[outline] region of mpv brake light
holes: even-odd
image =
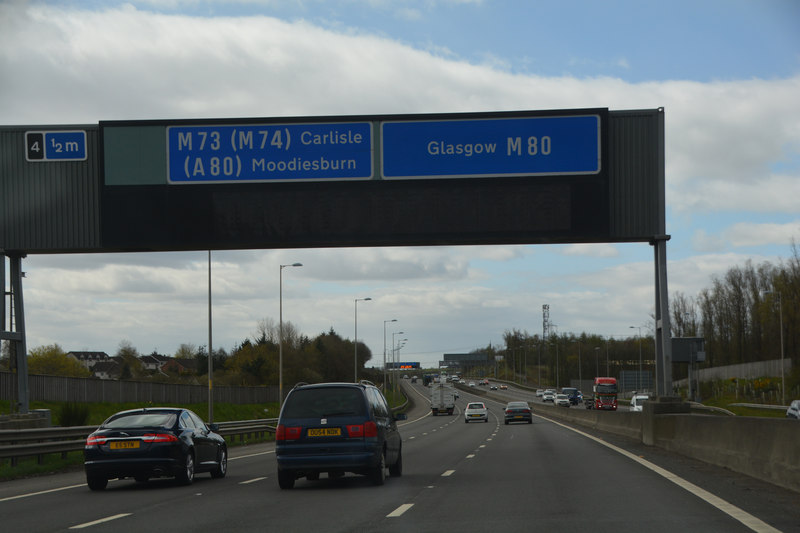
[[[301,435],[302,431],[302,427],[288,427],[284,425],[279,425],[276,429],[276,441],[295,440],[299,439]]]
[[[364,424],[352,425],[347,425],[346,428],[349,437],[354,438],[363,438],[361,437],[372,438],[377,437],[377,424],[373,421],[368,421]]]

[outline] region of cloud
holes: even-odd
[[[738,223],[725,231],[725,237],[733,246],[738,247],[772,244],[782,245],[787,247],[800,236],[800,220],[796,220],[792,222],[784,224],[774,224]]]

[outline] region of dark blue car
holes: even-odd
[[[213,478],[223,478],[227,471],[227,448],[224,438],[216,432],[217,428],[215,424],[207,426],[198,415],[188,409],[176,408],[145,408],[120,412],[110,417],[95,431],[87,437],[84,450],[86,480],[91,490],[104,490],[109,479],[133,477],[137,482],[147,482],[150,478],[165,477],[174,477],[182,484],[191,484],[196,472],[210,472]]]
[[[321,473],[325,473],[330,477],[339,477],[347,473],[366,475],[377,485],[384,484],[387,468],[391,476],[402,476],[402,442],[395,421],[406,419],[405,415],[393,415],[382,393],[371,383],[364,381],[360,383],[339,383],[299,384],[290,391],[282,407],[276,433],[276,452],[279,486],[283,489],[292,489],[297,479],[318,480]]]

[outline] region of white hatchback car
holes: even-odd
[[[464,419],[465,423],[469,423],[471,421],[479,421],[488,422],[488,410],[486,406],[483,402],[469,402],[464,412]]]
[[[570,403],[569,399],[567,395],[562,393],[559,393],[555,395],[554,401],[554,405],[568,407],[570,407]]]

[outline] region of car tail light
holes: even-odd
[[[359,438],[364,436],[364,425],[347,425],[346,428],[349,437],[354,438]]]
[[[276,441],[295,440],[299,439],[302,433],[302,427],[288,427],[284,425],[278,425],[276,431]]]
[[[505,410],[505,414],[511,414],[512,411],[510,409],[506,409],[508,410]]]
[[[158,433],[153,433],[151,434],[146,434],[141,437],[143,441],[153,443],[178,442],[178,437],[172,434]]]
[[[369,421],[364,424],[352,425],[347,425],[346,428],[349,437],[354,438],[359,438],[364,437],[368,438],[373,437],[377,437],[377,424],[373,421]]]
[[[531,413],[531,410],[526,408],[527,409],[523,409],[523,412],[526,413]]]
[[[107,437],[102,436],[89,435],[86,441],[85,446],[99,446],[105,444],[107,441]]]

